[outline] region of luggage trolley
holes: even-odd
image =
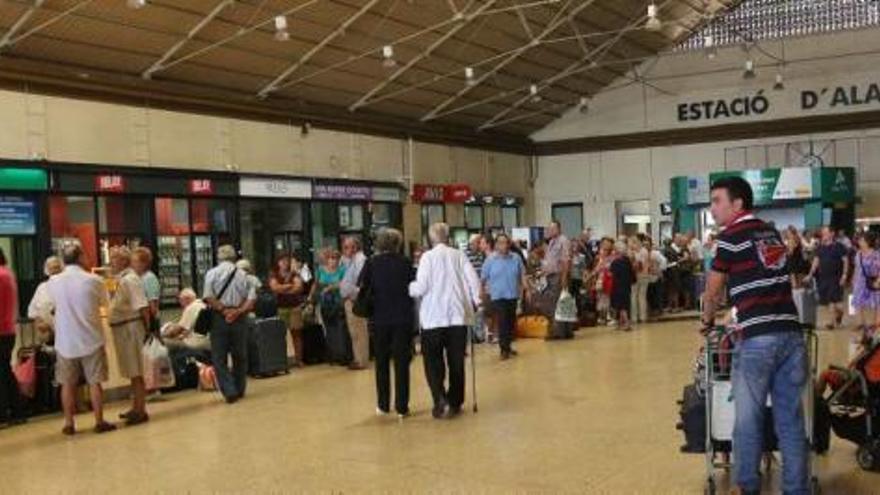
[[[735,351],[734,332],[727,327],[719,326],[706,336],[705,352],[704,383],[706,411],[706,442],[705,455],[707,480],[704,493],[708,495],[714,495],[716,491],[716,470],[721,469],[729,472],[733,465],[731,459],[735,413],[732,384],[732,363]],[[814,383],[818,366],[818,340],[814,331],[805,325],[804,334],[808,356],[809,376],[803,395],[804,418],[810,450],[808,465],[811,494],[816,495],[820,493],[818,479],[813,475],[814,413],[815,392]],[[767,414],[765,428],[765,470],[768,474],[772,464],[776,441],[771,417]],[[768,409],[773,409],[768,396]]]

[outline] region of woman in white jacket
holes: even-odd
[[[426,376],[434,400],[433,416],[437,419],[457,416],[461,411],[464,400],[465,370],[464,360],[467,341],[467,328],[474,323],[475,308],[480,305],[480,282],[475,270],[464,253],[448,246],[449,228],[444,222],[430,226],[429,233],[433,248],[421,257],[415,281],[411,283],[409,292],[411,296],[420,300],[419,316],[422,330],[421,336],[422,350]],[[444,386],[448,366],[449,387]]]
[[[28,318],[34,320],[35,327],[44,341],[50,340],[54,329],[54,309],[53,304],[48,294],[47,287],[49,278],[62,272],[65,266],[59,257],[51,256],[46,259],[44,266],[44,273],[47,279],[40,283],[36,289],[32,298],[29,304],[27,314]]]

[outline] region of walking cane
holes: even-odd
[[[477,391],[476,386],[476,367],[475,360],[476,358],[474,336],[473,332],[474,330],[472,325],[469,330],[471,357],[472,378],[473,408],[473,412],[478,413]]]

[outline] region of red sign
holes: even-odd
[[[188,185],[190,194],[195,195],[211,195],[214,193],[212,180],[208,179],[197,179],[195,180],[190,180]]]
[[[455,185],[448,185],[445,189],[445,202],[450,203],[464,203],[470,200],[473,195],[472,191],[469,185],[465,184],[457,184]]]
[[[469,200],[472,195],[471,187],[465,184],[451,185],[436,185],[418,184],[414,186],[412,197],[415,202],[435,202],[458,203],[463,203]]]
[[[95,190],[98,192],[103,192],[120,193],[125,192],[125,182],[123,176],[119,175],[100,175],[95,177]]]

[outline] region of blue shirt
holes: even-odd
[[[522,279],[524,267],[521,259],[517,256],[511,253],[505,256],[496,253],[486,260],[482,268],[481,279],[488,284],[490,297],[493,301],[507,299],[518,300],[520,293],[520,283]]]

